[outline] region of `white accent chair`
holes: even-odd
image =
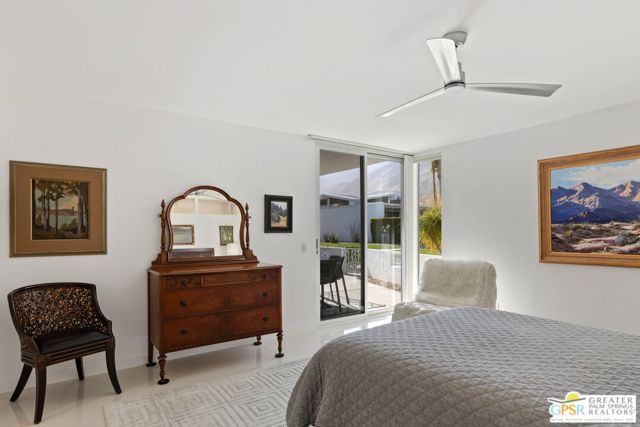
[[[497,289],[496,284],[496,272],[494,266],[486,261],[472,260],[449,260],[434,258],[425,261],[415,301],[397,304],[392,315],[392,321],[400,320],[419,315],[426,314],[461,306],[472,306],[490,308],[496,308]]]

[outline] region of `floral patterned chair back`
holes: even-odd
[[[107,333],[107,326],[100,315],[96,299],[96,292],[95,285],[83,283],[53,283],[49,284],[35,285],[17,289],[9,294],[9,304],[16,329],[20,332],[35,339],[56,332],[89,330]]]

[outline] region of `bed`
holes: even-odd
[[[293,390],[287,409],[288,427],[391,426],[549,426],[549,398],[562,398],[573,389],[583,394],[640,394],[640,337],[491,309],[464,307],[424,315],[353,333],[333,340],[318,351],[310,361]]]

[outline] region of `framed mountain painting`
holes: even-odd
[[[548,159],[538,161],[540,240],[540,262],[633,267],[640,267],[640,145]]]

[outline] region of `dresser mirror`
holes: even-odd
[[[220,260],[225,261],[250,261],[255,259],[249,248],[248,219],[248,204],[243,207],[241,203],[222,190],[212,186],[197,186],[174,198],[165,208],[163,200],[161,215],[162,231],[161,252],[158,257],[159,262],[208,261]]]

